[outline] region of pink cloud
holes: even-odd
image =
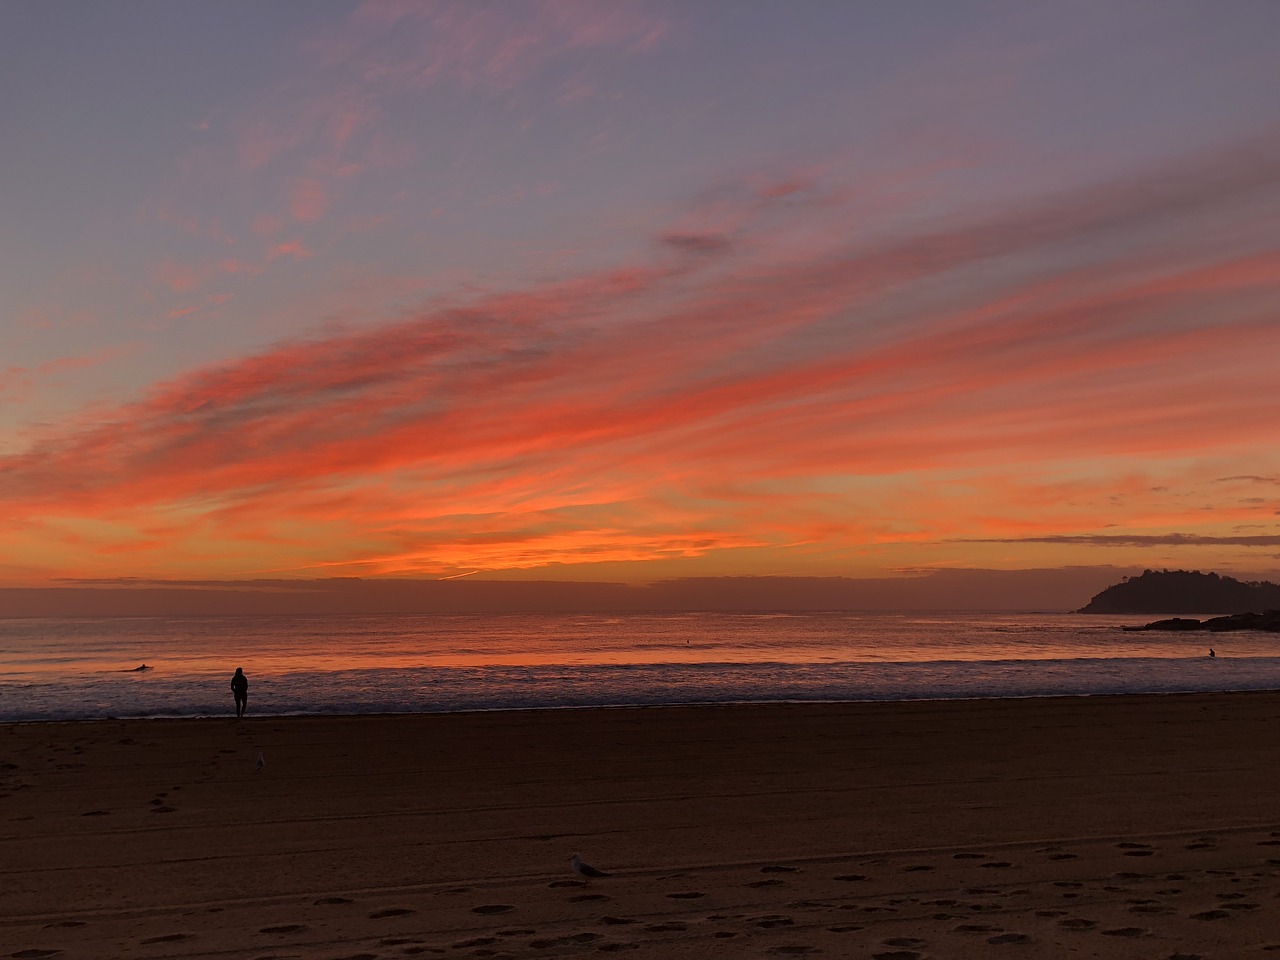
[[[801,199],[829,190],[820,180],[779,178],[742,199],[753,210],[769,199],[785,207],[738,220],[732,240],[672,232],[653,259],[422,312],[405,320],[292,340],[231,363],[185,373],[114,410],[94,409],[41,435],[0,470],[0,507],[14,516],[100,517],[140,525],[178,506],[197,515],[183,547],[276,557],[282,566],[410,573],[699,556],[720,550],[887,549],[951,538],[1080,536],[1118,518],[1182,525],[1195,510],[1176,496],[1150,492],[1167,463],[1208,456],[1232,463],[1279,442],[1280,397],[1272,387],[1280,336],[1273,309],[1280,249],[1223,249],[1217,244],[1120,246],[1114,238],[1176,223],[1194,240],[1202,213],[1274,190],[1276,161],[1230,155],[1185,164],[1172,174],[1106,185],[871,245],[836,237],[812,258],[778,257],[770,244],[774,216],[808,216]],[[1050,489],[1036,475],[1036,464],[1092,464],[1100,477],[1074,490]],[[1240,502],[1222,510],[1222,523],[1261,522],[1270,506]],[[1132,500],[1124,509],[1097,500],[1108,487]],[[1062,250],[1108,250],[1106,257],[1062,259]],[[1150,476],[1132,480],[1136,460]]]
[[[175,293],[189,293],[201,285],[205,280],[204,274],[197,268],[170,260],[166,260],[157,265],[153,270],[153,274],[156,281],[166,286]]]
[[[290,241],[274,246],[268,253],[267,261],[273,261],[282,257],[288,257],[294,260],[309,259],[314,253],[298,241]]]
[[[289,201],[290,212],[297,221],[304,222],[311,222],[320,218],[328,207],[329,201],[326,188],[323,183],[315,179],[305,179],[295,184],[291,190]]]
[[[438,83],[454,83],[465,87],[509,90],[564,56],[595,48],[637,54],[652,51],[670,30],[669,20],[635,4],[604,5],[576,0],[535,0],[521,5],[487,6],[432,2],[409,4],[374,2],[362,4],[342,28],[312,40],[312,47],[329,65],[348,64],[362,76],[393,84],[417,87]],[[382,41],[392,34],[400,38],[412,37],[413,43],[386,44]]]
[[[0,369],[0,396],[5,396],[9,402],[16,402],[28,395],[33,388],[48,382],[56,383],[63,375],[97,367],[121,358],[131,352],[129,347],[113,347],[91,354],[60,357],[31,366],[12,365]]]

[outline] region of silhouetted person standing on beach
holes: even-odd
[[[243,716],[247,706],[248,681],[242,668],[237,667],[230,684],[236,702],[236,714],[238,719]]]

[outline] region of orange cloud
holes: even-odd
[[[46,552],[58,544],[84,566],[166,553],[195,570],[327,570],[439,574],[591,562],[670,561],[756,551],[760,557],[825,556],[839,564],[869,552],[881,563],[953,562],[986,549],[1249,548],[1274,533],[1234,534],[1224,524],[1275,523],[1272,500],[1201,506],[1173,488],[1189,458],[1213,459],[1219,477],[1263,473],[1280,421],[1272,358],[1280,354],[1274,295],[1280,284],[1280,249],[1196,244],[1200,219],[1273,190],[1280,164],[1265,153],[1243,151],[870,245],[836,236],[808,258],[781,257],[770,245],[772,219],[733,218],[733,237],[675,230],[661,236],[652,260],[433,309],[401,321],[296,339],[234,362],[184,373],[113,410],[95,409],[40,433],[0,469],[0,514],[42,522]],[[782,197],[776,216],[808,216],[798,197],[829,192],[805,179],[730,198],[753,210]],[[1181,243],[1152,246],[1151,227],[1181,229]]]

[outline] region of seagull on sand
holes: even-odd
[[[255,772],[261,772],[265,767],[265,758],[263,752],[259,752],[255,765]]]
[[[602,871],[582,861],[578,853],[573,853],[570,859],[571,868],[574,873],[588,880],[592,878],[600,878],[611,876],[606,872]]]

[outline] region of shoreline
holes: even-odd
[[[1089,945],[1090,956],[1133,957],[1133,938],[1145,940],[1143,955],[1240,955],[1280,941],[1280,920],[1259,906],[1280,894],[1280,762],[1280,692],[555,709],[458,713],[35,722],[0,725],[0,939],[17,955],[76,959],[299,956],[320,960],[436,954],[522,958],[624,951],[642,960],[712,955],[872,955],[897,940],[922,957],[987,957],[994,943],[1022,943],[1024,957],[1057,957]],[[614,876],[588,882],[570,874],[566,860],[574,851]]]
[[[912,704],[949,704],[1073,700],[1109,700],[1135,698],[1209,697],[1224,696],[1263,696],[1280,694],[1280,684],[1275,687],[1212,691],[1196,690],[1038,694],[995,696],[858,699],[778,699],[669,702],[655,703],[610,703],[528,706],[481,707],[445,710],[426,710],[387,712],[329,712],[247,713],[244,720],[396,718],[563,712],[685,709],[787,706],[842,706]],[[0,720],[0,730],[12,725],[70,724],[89,724],[119,722],[236,720],[232,707],[226,713],[127,715],[119,716]]]

